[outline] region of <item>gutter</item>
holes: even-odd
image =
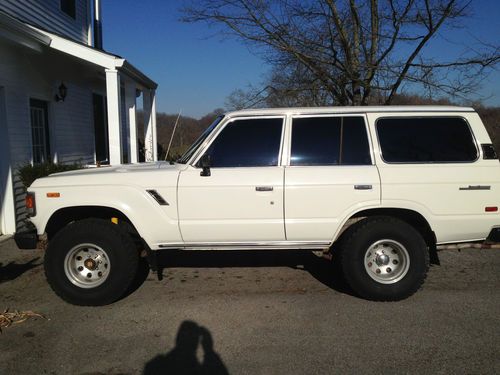
[[[137,82],[149,89],[156,89],[159,85],[152,80],[138,69],[121,57],[70,39],[66,37],[52,33],[34,26],[20,21],[1,11],[0,12],[0,36],[18,35],[27,39],[27,41],[33,41],[36,43],[19,42],[31,48],[40,49],[37,43],[42,45],[91,63],[109,69],[119,69]]]
[[[121,70],[136,81],[141,83],[145,86],[150,89],[156,89],[158,86],[158,84],[152,80],[139,70],[127,61],[121,58],[121,65],[117,60],[116,68],[121,68]]]

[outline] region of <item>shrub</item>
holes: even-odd
[[[35,164],[36,165],[27,164],[19,168],[18,173],[22,183],[27,188],[38,178],[44,177],[54,173],[62,172],[84,168],[81,164],[76,163],[72,164],[56,164],[49,162],[45,162],[47,163]]]

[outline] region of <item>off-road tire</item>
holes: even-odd
[[[76,305],[95,306],[107,305],[114,302],[124,295],[134,280],[138,267],[138,260],[139,256],[135,245],[130,236],[121,227],[103,219],[86,219],[69,224],[57,233],[49,243],[45,256],[44,263],[45,274],[49,284],[56,294],[68,303]],[[110,266],[107,277],[103,283],[95,287],[83,288],[75,285],[65,271],[65,259],[70,250],[81,244],[94,244],[104,250],[109,258]]]
[[[416,292],[422,285],[426,277],[429,266],[429,252],[426,244],[421,234],[409,224],[396,218],[380,216],[363,219],[350,227],[344,234],[340,243],[341,249],[340,254],[342,271],[347,282],[354,292],[365,299],[380,301],[395,301],[407,298]],[[374,269],[367,269],[368,264],[372,264],[368,258],[368,251],[372,245],[384,240],[393,241],[398,244],[402,245],[408,256],[409,263],[406,273],[401,273],[401,279],[384,283],[373,279],[378,277],[375,273],[369,274]],[[377,269],[377,264],[372,268]]]

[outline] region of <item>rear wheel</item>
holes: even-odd
[[[342,242],[342,269],[347,282],[356,293],[367,299],[384,301],[399,300],[409,297],[419,289],[425,280],[429,265],[429,253],[425,242],[421,234],[409,224],[398,219],[387,217],[366,218],[353,225],[346,234]]]
[[[134,279],[138,266],[138,252],[130,236],[117,225],[103,219],[86,219],[68,225],[55,235],[49,244],[44,260],[45,274],[50,285],[57,295],[69,303],[79,305],[103,305],[111,303],[120,298],[127,290]]]

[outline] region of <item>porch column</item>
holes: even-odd
[[[120,76],[118,70],[110,70],[106,69],[106,89],[107,99],[108,121],[109,149],[110,165],[118,165],[122,163],[121,136],[121,110]]]
[[[143,105],[145,117],[144,121],[145,127],[145,158],[147,162],[154,161],[158,161],[157,148],[157,140],[156,117],[156,97],[155,90],[145,90],[143,93],[143,99],[144,103]]]
[[[127,118],[129,126],[130,150],[130,158],[129,163],[138,163],[138,150],[137,133],[136,110],[136,89],[135,85],[130,84],[125,86],[125,100],[127,111]]]

